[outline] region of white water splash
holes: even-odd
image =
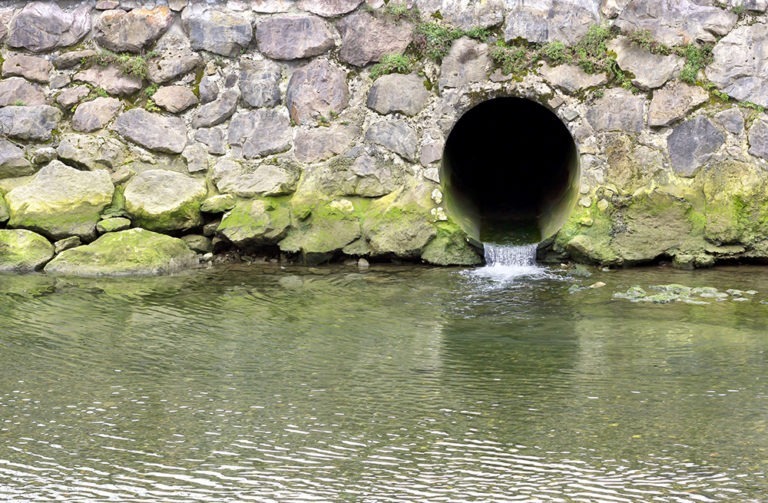
[[[484,251],[486,266],[472,271],[476,275],[502,281],[508,281],[520,277],[547,276],[548,270],[536,264],[536,256],[537,244],[515,245],[500,245],[492,243],[484,243]]]

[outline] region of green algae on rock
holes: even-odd
[[[0,229],[0,271],[29,272],[42,268],[54,256],[54,247],[46,238],[32,231],[20,229]]]
[[[196,266],[198,262],[197,255],[180,239],[138,228],[123,231],[107,233],[97,239],[91,244],[64,251],[45,266],[45,272],[57,274],[91,276],[149,275],[169,273]]]

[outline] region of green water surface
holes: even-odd
[[[414,267],[292,269],[241,265],[192,272],[170,277],[137,279],[54,278],[42,275],[0,276],[0,501],[768,501],[768,304],[768,268],[747,267],[688,272],[662,268],[584,274],[536,270],[527,276]],[[639,303],[613,297],[636,284],[644,288],[671,283],[758,292],[694,305]]]

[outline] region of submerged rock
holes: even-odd
[[[29,230],[13,229],[0,229],[0,272],[28,272],[42,268],[54,255],[54,247],[46,238]]]
[[[138,228],[123,231],[106,233],[89,245],[74,248],[61,253],[44,268],[47,273],[72,275],[93,276],[152,275],[169,273],[196,266],[198,262],[197,255],[180,239]]]

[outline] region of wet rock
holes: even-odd
[[[216,155],[222,155],[226,153],[225,134],[220,128],[202,128],[195,131],[194,139],[206,146],[209,154]]]
[[[0,138],[0,179],[18,177],[28,175],[33,173],[34,169],[28,160],[24,157],[24,150],[15,144],[3,138]]]
[[[227,89],[217,100],[203,105],[199,108],[192,121],[192,128],[210,127],[220,124],[229,119],[236,111],[240,94],[237,89]]]
[[[91,27],[90,6],[86,4],[68,13],[60,8],[57,2],[30,2],[18,13],[11,23],[7,43],[10,47],[27,49],[33,52],[43,52],[59,47],[64,47],[77,43],[89,33]]]
[[[79,85],[62,91],[56,98],[57,103],[66,109],[70,109],[90,94],[90,88],[84,85]]]
[[[82,240],[77,236],[71,236],[60,240],[57,240],[54,244],[54,253],[57,255],[63,251],[82,245]]]
[[[367,106],[381,114],[386,114],[398,112],[410,116],[416,115],[426,107],[432,95],[425,87],[422,78],[414,74],[407,75],[395,74],[381,76],[375,81],[368,94]]]
[[[79,72],[74,77],[75,80],[85,82],[95,87],[104,89],[109,95],[122,96],[130,95],[142,89],[142,79],[137,76],[124,74],[118,67],[114,65],[104,67],[100,66],[95,66]]]
[[[150,81],[157,84],[168,82],[188,73],[203,65],[203,59],[199,54],[186,47],[163,50],[158,57],[153,58],[148,62],[147,71],[147,76]]]
[[[478,249],[469,244],[466,238],[466,234],[457,226],[445,224],[441,224],[437,236],[426,245],[423,250],[421,256],[422,260],[432,264],[445,266],[452,265],[478,265],[483,263],[483,258]]]
[[[116,232],[128,229],[131,227],[132,223],[130,219],[123,217],[112,217],[101,220],[97,224],[96,229],[99,234],[103,234],[109,232]]]
[[[697,107],[703,104],[709,100],[709,94],[699,86],[692,86],[679,81],[672,81],[660,90],[655,91],[649,108],[648,119],[648,125],[652,127],[667,126],[684,117]]]
[[[253,31],[250,20],[246,17],[224,10],[196,5],[185,9],[182,16],[193,49],[200,49],[224,56],[235,56],[248,47],[253,36]]]
[[[281,97],[279,85],[282,78],[280,66],[268,60],[254,61],[249,61],[245,60],[241,62],[241,70],[239,82],[240,90],[242,95],[243,101],[252,107],[273,107],[280,103]]]
[[[372,255],[392,255],[405,258],[415,258],[420,257],[424,248],[437,234],[436,228],[427,219],[423,209],[407,204],[398,204],[397,200],[390,200],[391,195],[373,203],[371,209],[366,212],[366,217],[363,223],[363,231],[368,240]],[[397,220],[397,225],[387,224],[393,220]]]
[[[743,114],[737,106],[718,113],[713,117],[714,121],[721,126],[727,131],[733,134],[740,134],[744,129],[745,123]]]
[[[589,74],[576,65],[569,65],[565,64],[551,67],[545,63],[540,68],[539,72],[545,80],[554,86],[570,94],[577,93],[585,89],[606,85],[608,80],[604,73],[593,74]]]
[[[126,186],[124,194],[126,210],[136,225],[149,230],[160,231],[185,230],[193,228],[202,224],[200,205],[208,193],[204,179],[194,178],[184,174],[165,170],[156,169],[143,172],[131,179]]]
[[[354,215],[354,208],[351,202],[347,200],[337,200],[320,205],[313,210],[310,218],[302,223],[301,228],[291,230],[286,237],[279,244],[282,251],[293,253],[301,253],[304,262],[315,264],[325,262],[331,258],[334,251],[339,250],[361,237],[361,228],[359,219]]]
[[[503,0],[487,0],[480,2],[472,0],[417,0],[416,4],[423,18],[439,14],[448,24],[467,30],[474,28],[486,28],[500,25],[504,20],[504,12],[505,6]]]
[[[47,60],[41,57],[18,54],[7,55],[2,65],[2,73],[3,77],[14,76],[19,76],[32,81],[43,83],[48,83],[50,80],[50,73],[54,66]]]
[[[102,128],[114,118],[122,106],[122,102],[118,99],[112,98],[99,97],[91,101],[83,103],[78,106],[72,119],[72,126],[74,130],[82,132],[92,132]]]
[[[29,272],[40,269],[54,256],[54,247],[45,237],[28,230],[0,229],[0,272]]]
[[[197,104],[198,100],[190,88],[183,86],[167,86],[159,88],[152,96],[152,99],[156,105],[172,113],[180,113]]]
[[[261,200],[248,200],[239,202],[232,210],[225,214],[218,228],[217,232],[231,242],[240,247],[258,246],[275,244],[284,238],[290,226],[291,221],[289,209],[284,206]]]
[[[186,145],[187,140],[186,127],[182,119],[175,117],[168,117],[152,113],[139,108],[134,108],[121,114],[114,123],[113,129],[123,137],[137,144],[150,150],[167,153],[177,154],[181,153]]]
[[[68,134],[63,136],[56,150],[59,159],[68,163],[87,170],[94,170],[105,169],[113,171],[125,163],[128,155],[126,146],[117,139],[106,136],[102,136],[82,134]]]
[[[384,54],[402,54],[413,39],[413,28],[410,23],[378,18],[368,12],[357,12],[342,19],[337,25],[342,37],[342,42],[339,57],[341,61],[357,66],[364,66],[370,63],[379,61]]]
[[[670,157],[671,165],[676,174],[683,176],[693,176],[698,168],[704,164],[714,152],[722,146],[725,140],[724,135],[705,117],[699,116],[682,123],[675,128],[667,140],[667,145]]]
[[[601,98],[596,101],[587,111],[587,119],[593,128],[598,131],[616,131],[639,132],[644,128],[644,107],[645,99],[641,96],[635,96],[630,91],[622,89],[608,89]]]
[[[255,158],[286,151],[291,148],[292,132],[288,117],[279,111],[272,109],[261,109],[238,114],[230,121],[228,136],[230,145],[242,147],[242,155],[246,158]]]
[[[75,235],[88,240],[95,236],[95,227],[100,218],[101,211],[111,203],[114,190],[109,174],[104,170],[89,172],[76,170],[58,161],[53,161],[38,172],[29,183],[15,188],[5,195],[11,215],[8,225],[12,227],[32,229],[54,239]]]
[[[363,0],[299,0],[298,7],[303,10],[325,17],[336,17],[350,12],[354,10],[361,4]]]
[[[759,119],[755,121],[750,128],[748,137],[749,141],[749,154],[765,159],[768,159],[768,117],[764,113]]]
[[[259,195],[270,196],[286,195],[295,191],[301,171],[297,165],[286,161],[275,164],[266,163],[257,165],[235,161],[230,159],[223,159],[216,164],[213,171],[213,180],[220,193],[229,193],[248,198]]]
[[[765,71],[768,62],[764,55],[768,55],[768,23],[754,23],[756,24],[738,27],[720,40],[715,46],[712,52],[713,62],[705,69],[706,77],[714,83],[723,91],[737,100],[752,102],[762,106],[768,106],[768,76]]]
[[[380,121],[371,125],[368,129],[365,137],[368,142],[380,145],[391,151],[396,153],[407,160],[413,162],[417,162],[418,140],[416,132],[404,121],[395,119],[395,120]]]
[[[318,17],[310,15],[291,15],[268,18],[258,24],[255,37],[260,51],[270,58],[280,60],[289,60],[306,58],[323,54],[335,46],[334,35],[331,26],[324,20]]]
[[[17,105],[43,105],[47,102],[43,91],[37,86],[20,77],[12,77],[6,79],[0,80],[0,106]]]
[[[113,276],[166,274],[198,265],[197,255],[180,239],[138,228],[116,232],[106,233],[90,244],[62,252],[44,268],[46,273],[88,276]]]
[[[291,119],[297,124],[313,124],[317,122],[318,117],[327,118],[333,114],[338,114],[347,107],[349,100],[349,91],[346,78],[346,72],[332,64],[327,59],[316,59],[310,63],[294,72],[289,82],[286,97],[287,105]]]
[[[581,39],[587,32],[591,26],[599,23],[598,2],[591,0],[577,0],[566,2],[555,0],[540,0],[533,2],[517,2],[511,6],[507,1],[506,22],[504,26],[504,39],[508,42],[518,38],[522,38],[530,42],[541,43],[556,41],[572,44]]]
[[[200,235],[186,235],[181,238],[190,249],[195,252],[200,254],[209,253],[213,251],[213,247],[212,240],[207,237]]]
[[[296,160],[306,163],[311,163],[327,159],[345,152],[360,135],[361,131],[359,127],[355,125],[334,125],[327,128],[302,129],[297,132],[294,143]]]
[[[715,42],[717,38],[727,34],[734,27],[739,17],[735,14],[716,7],[703,5],[699,2],[692,0],[631,0],[619,15],[615,23],[623,32],[630,32],[638,30],[649,30],[655,39],[664,44],[670,46],[681,45],[697,41],[706,42]]]
[[[57,127],[61,117],[61,112],[56,108],[45,105],[35,106],[7,106],[0,109],[0,135],[21,140],[46,141],[51,139],[53,129]]]
[[[145,8],[134,9],[127,12],[120,10],[110,10],[103,13],[98,20],[94,28],[94,38],[100,46],[116,52],[126,52],[139,53],[150,44],[158,39],[169,27],[173,21],[174,15],[167,6],[160,6],[151,9]]]
[[[463,37],[453,43],[449,52],[443,60],[440,71],[439,86],[440,90],[448,88],[456,88],[465,86],[471,83],[485,81],[488,77],[489,72],[492,67],[492,62],[488,54],[488,45],[466,37]]]
[[[619,66],[622,70],[630,72],[636,76],[631,81],[637,87],[644,90],[654,89],[662,86],[669,80],[679,74],[683,67],[684,62],[681,57],[673,55],[663,55],[655,54],[635,44],[625,37],[621,37],[609,43],[609,49],[617,54],[616,58]]]

